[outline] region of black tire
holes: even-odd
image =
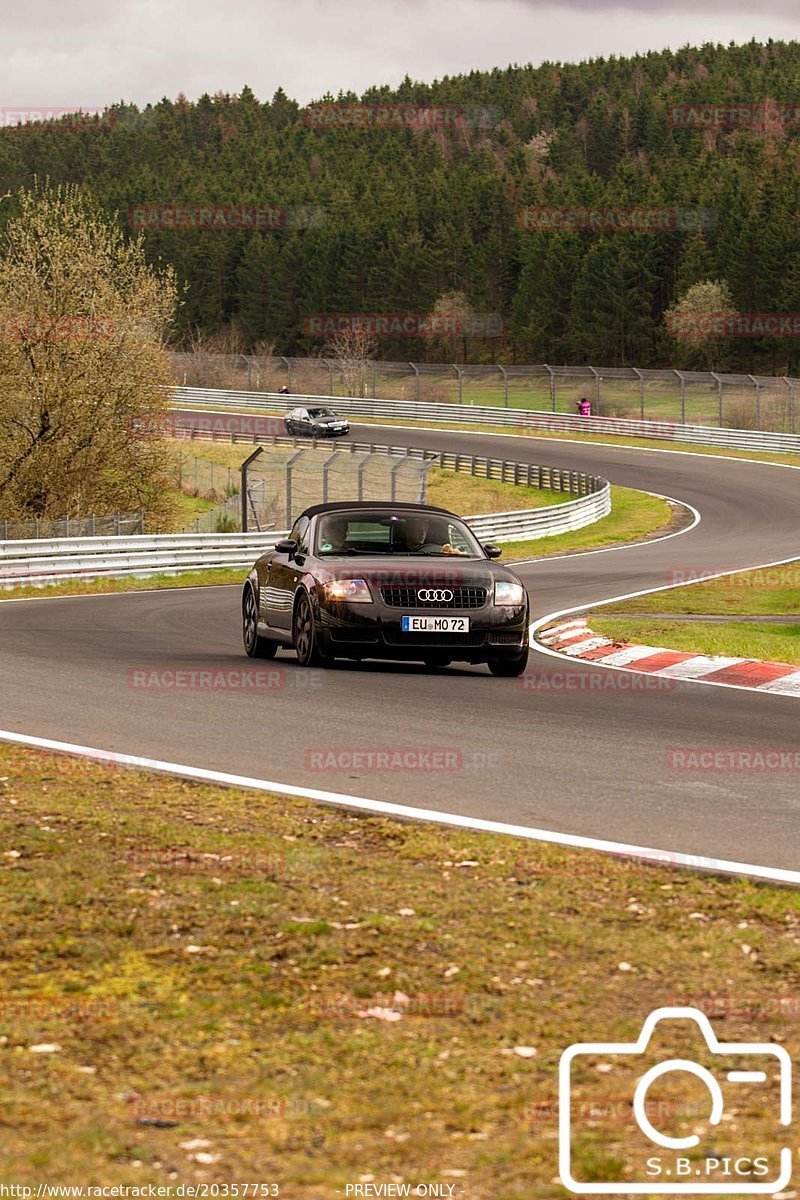
[[[305,592],[301,592],[295,607],[293,621],[293,642],[299,664],[305,667],[318,667],[330,665],[333,661],[331,657],[324,654],[318,648],[314,618],[309,597]]]
[[[527,666],[530,648],[526,647],[522,653],[513,657],[501,657],[490,659],[487,664],[492,675],[498,677],[517,677],[523,674]]]
[[[258,612],[252,587],[248,586],[245,590],[242,605],[243,629],[243,640],[246,653],[249,657],[267,659],[273,658],[278,648],[277,643],[258,634]]]

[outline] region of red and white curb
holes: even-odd
[[[547,628],[538,635],[538,640],[551,651],[603,666],[620,668],[668,678],[720,684],[764,692],[800,697],[800,670],[799,666],[742,658],[699,655],[662,648],[624,642],[592,633],[585,618],[578,618]]]

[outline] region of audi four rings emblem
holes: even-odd
[[[453,591],[449,589],[423,589],[418,592],[418,597],[421,602],[442,603],[448,603],[453,601],[454,597]]]

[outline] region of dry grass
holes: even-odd
[[[710,994],[729,998],[722,1033],[731,1040],[776,1040],[799,1050],[800,910],[796,893],[764,885],[704,877],[509,839],[390,820],[2,747],[0,879],[3,919],[0,1178],[22,1183],[109,1184],[275,1181],[282,1196],[326,1200],[359,1180],[454,1183],[453,1195],[482,1200],[562,1197],[556,1178],[556,1069],[561,1051],[575,1040],[630,1040],[654,1006]],[[600,1154],[582,1146],[583,1169],[629,1170],[625,1123],[616,1123]],[[735,1120],[748,1120],[748,1144],[774,1136],[768,1112],[747,1093]],[[726,1125],[714,1137],[719,1151],[735,1144],[737,1125]],[[377,1006],[401,1013],[397,1021],[357,1015]],[[603,1091],[616,1105],[624,1092],[611,1080]],[[704,1124],[702,1118],[678,1114],[683,1129]]]

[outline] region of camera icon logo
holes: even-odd
[[[645,1021],[638,1039],[632,1043],[580,1043],[570,1046],[561,1056],[559,1072],[559,1153],[561,1182],[569,1191],[581,1195],[769,1195],[785,1189],[792,1176],[792,1151],[785,1143],[785,1130],[791,1123],[791,1061],[786,1050],[777,1044],[719,1042],[706,1014],[688,1006],[657,1008]],[[741,1138],[742,1112],[774,1113],[774,1127],[765,1145],[727,1146],[732,1135]],[[664,1051],[678,1040],[681,1046],[690,1034],[696,1058],[668,1056]]]

